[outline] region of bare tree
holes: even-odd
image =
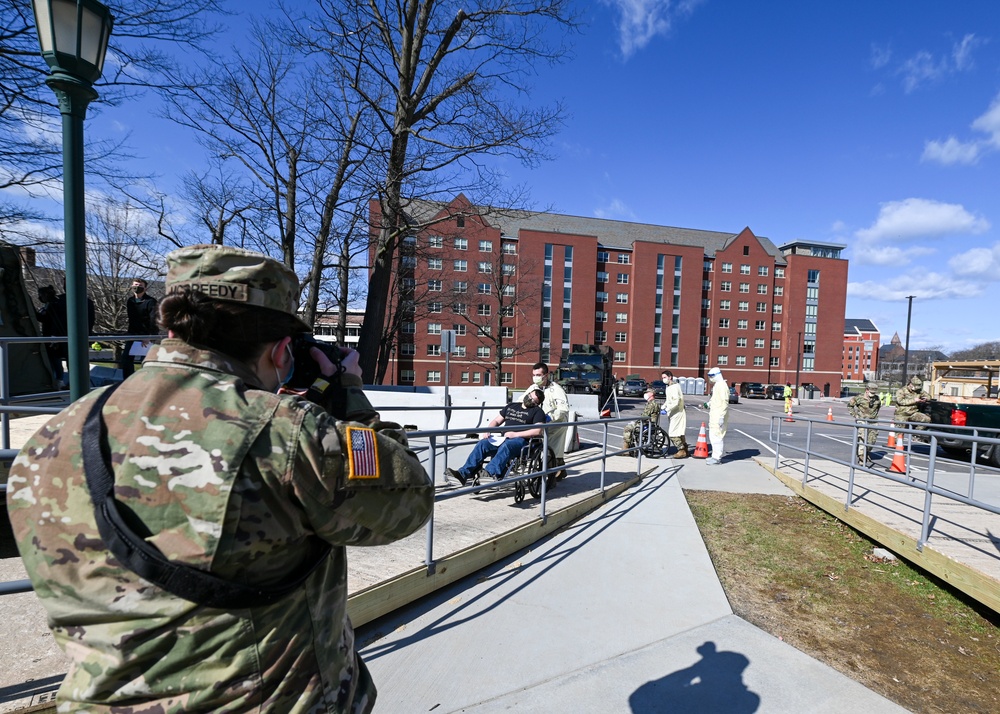
[[[329,54],[338,64],[354,67],[360,57],[363,66],[353,87],[375,112],[387,140],[379,187],[380,212],[364,321],[359,348],[366,382],[375,378],[380,363],[387,363],[385,332],[396,249],[402,236],[420,229],[405,216],[405,202],[430,184],[443,196],[447,183],[465,180],[468,186],[499,185],[483,160],[491,156],[510,156],[528,163],[541,159],[544,143],[560,123],[560,107],[532,107],[527,101],[526,78],[538,61],[555,61],[563,56],[563,48],[548,45],[546,32],[552,25],[572,27],[568,0],[480,0],[462,5],[424,0],[363,0],[355,3],[317,0],[317,12],[297,24],[303,44]]]
[[[948,358],[957,361],[986,360],[991,359],[993,360],[1000,359],[1000,341],[992,341],[983,343],[967,349],[954,352]]]

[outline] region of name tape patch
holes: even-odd
[[[348,479],[379,479],[379,468],[378,453],[376,447],[376,435],[374,429],[361,427],[347,427],[348,453]]]
[[[244,302],[249,300],[247,285],[217,281],[200,281],[181,282],[173,283],[168,290],[168,294],[178,293],[186,289],[202,293],[209,297],[226,300]]]

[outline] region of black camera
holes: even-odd
[[[289,388],[304,390],[312,386],[316,379],[322,377],[319,365],[310,354],[311,347],[319,348],[335,366],[335,371],[333,375],[325,378],[332,382],[337,381],[339,376],[344,370],[342,363],[343,353],[339,345],[334,343],[319,341],[310,333],[299,333],[292,338],[291,349],[294,362],[294,372],[287,385]]]

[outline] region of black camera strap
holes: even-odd
[[[228,581],[198,568],[168,560],[156,546],[145,539],[152,533],[129,507],[114,498],[114,478],[110,463],[110,447],[107,437],[107,428],[102,415],[103,407],[118,384],[107,389],[95,401],[86,419],[82,435],[82,451],[85,473],[99,532],[107,548],[122,565],[146,580],[183,599],[218,609],[234,610],[273,604],[302,585],[308,577],[328,556],[332,546],[316,537],[310,539],[310,551],[301,568],[290,574],[287,583],[273,586],[257,586]]]

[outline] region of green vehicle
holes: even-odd
[[[1000,401],[997,397],[997,388],[1000,384],[1000,360],[980,360],[963,362],[937,362],[932,364],[931,393],[939,398],[929,400],[922,410],[929,415],[933,424],[943,426],[979,427],[1000,430]],[[954,439],[940,438],[937,443],[949,454],[960,456],[968,452],[970,448],[969,442],[958,438]],[[981,457],[992,465],[1000,468],[1000,446],[987,444],[979,447]],[[976,388],[976,392],[982,392],[984,396],[942,396],[943,390],[968,391],[977,385],[985,389]],[[986,435],[996,437],[999,432]],[[969,430],[963,430],[963,434],[970,434]]]
[[[609,346],[603,346],[574,344],[570,350],[564,350],[554,379],[562,386],[567,393],[594,394],[599,396],[600,405],[603,406],[610,396],[613,388],[613,349]]]

